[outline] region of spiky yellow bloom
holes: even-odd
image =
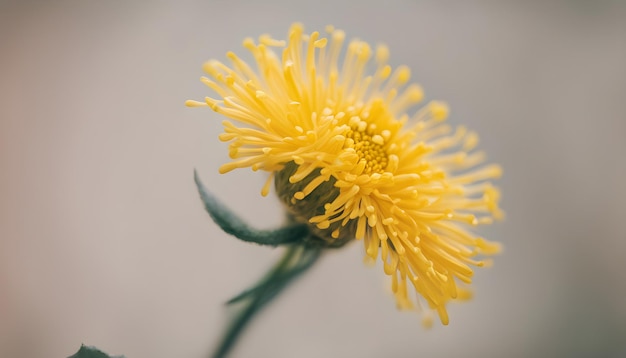
[[[468,228],[489,223],[502,215],[498,207],[499,191],[488,181],[502,175],[498,165],[483,165],[485,153],[473,151],[479,141],[476,134],[461,127],[455,129],[444,123],[449,109],[443,102],[432,101],[409,115],[408,111],[423,99],[422,89],[417,84],[409,84],[410,70],[404,65],[393,70],[388,64],[389,50],[383,45],[373,50],[366,42],[351,40],[340,62],[345,36],[343,31],[327,27],[328,39],[318,33],[304,34],[302,26],[296,23],[290,30],[288,42],[278,41],[266,35],[260,37],[258,44],[248,38],[242,43],[251,53],[257,66],[255,70],[231,51],[227,55],[230,65],[211,59],[203,68],[210,77],[201,80],[217,94],[216,98],[206,97],[205,102],[187,101],[188,106],[207,106],[233,120],[223,122],[225,130],[219,139],[230,142],[230,155],[233,161],[219,168],[222,173],[245,167],[269,172],[270,176],[261,193],[266,196],[274,179],[278,194],[296,219],[309,224],[319,240],[328,246],[339,246],[352,239],[363,240],[367,257],[374,259],[381,257],[385,273],[392,277],[392,288],[400,308],[411,308],[423,298],[431,309],[436,310],[443,325],[448,323],[446,302],[467,295],[460,285],[471,283],[473,273],[472,266],[484,266],[487,262],[474,259],[478,255],[491,255],[498,251],[497,245],[475,236]],[[413,300],[407,282],[411,283],[418,295]],[[282,48],[279,55],[271,48]]]

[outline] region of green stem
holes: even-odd
[[[287,250],[281,259],[259,284],[252,289],[248,290],[229,301],[229,304],[237,302],[245,302],[240,312],[234,318],[226,332],[220,344],[212,357],[215,358],[222,358],[226,356],[248,323],[254,316],[258,312],[287,286],[290,282],[308,269],[317,259],[320,256],[321,250],[316,248],[306,248],[300,245],[291,245]]]

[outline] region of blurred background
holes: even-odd
[[[210,110],[185,108],[185,99],[201,99],[210,92],[200,83],[201,63],[210,58],[224,59],[230,49],[242,54],[241,39],[266,33],[284,39],[291,22],[301,21],[309,32],[332,24],[370,43],[386,43],[390,47],[392,65],[408,64],[429,98],[447,100],[452,109],[451,121],[477,130],[492,161],[501,163],[506,172],[500,184],[507,218],[480,233],[505,245],[493,268],[476,272],[474,301],[450,306],[451,325],[424,331],[416,314],[397,311],[381,268],[365,268],[361,243],[330,253],[254,321],[233,353],[235,357],[626,357],[626,236],[623,223],[626,213],[626,1],[277,1],[0,1],[0,357],[66,357],[76,352],[82,342],[129,358],[206,357],[220,337],[228,316],[222,303],[255,281],[280,255],[281,251],[245,244],[222,233],[203,210],[192,179],[194,167],[216,195],[255,226],[267,229],[281,224],[282,214],[276,198],[259,196],[265,176],[245,170],[219,175],[218,166],[227,161],[227,146],[217,140],[222,118]]]

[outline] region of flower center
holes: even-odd
[[[378,134],[376,125],[372,123],[368,123],[355,116],[351,118],[349,124],[350,128],[345,135],[346,141],[343,148],[353,148],[359,157],[359,164],[364,166],[363,174],[383,173],[387,167],[388,161],[388,155],[385,145],[391,134],[389,130],[384,130]]]

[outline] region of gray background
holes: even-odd
[[[317,266],[257,318],[233,354],[237,357],[626,357],[625,207],[626,199],[626,3],[621,1],[401,1],[395,2],[283,1],[203,1],[168,2],[84,1],[4,1],[0,6],[0,357],[67,357],[83,342],[132,358],[205,357],[219,337],[227,317],[222,302],[255,281],[281,252],[242,243],[221,233],[202,210],[192,179],[194,166],[222,200],[259,228],[270,228],[281,223],[281,211],[275,198],[258,195],[265,177],[243,169],[220,177],[217,167],[228,160],[226,146],[218,141],[221,117],[209,110],[184,108],[185,99],[201,99],[210,92],[199,81],[202,63],[212,57],[223,60],[228,49],[242,53],[241,39],[267,32],[283,39],[291,22],[302,21],[310,32],[331,23],[347,31],[348,36],[390,45],[392,65],[408,64],[429,98],[447,100],[452,109],[451,121],[477,130],[491,159],[503,165],[506,174],[500,182],[507,219],[481,232],[505,244],[492,269],[478,271],[475,282],[476,294],[472,303],[450,306],[451,325],[423,330],[418,315],[397,311],[382,269],[363,266],[361,242],[325,256]]]

